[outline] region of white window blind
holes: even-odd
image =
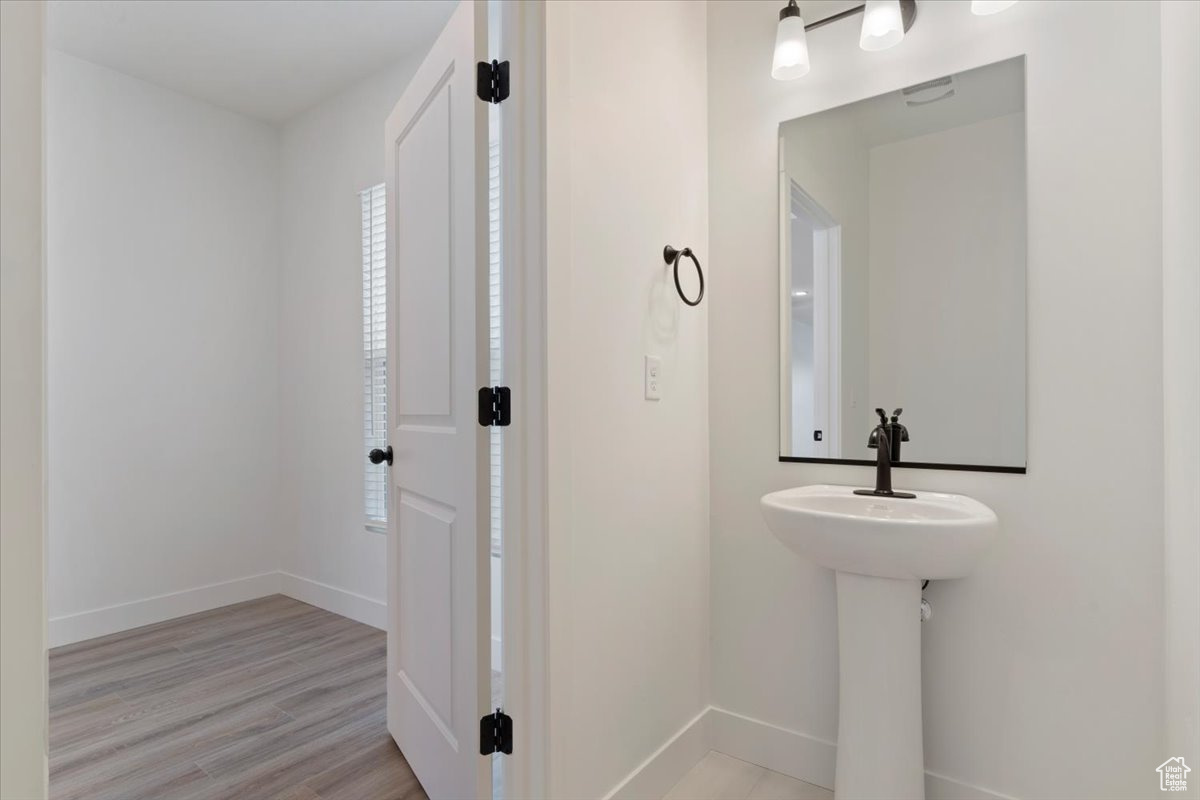
[[[503,384],[501,324],[501,287],[500,152],[498,116],[491,113],[489,126],[488,193],[489,246],[489,343],[490,383],[494,386]],[[501,552],[502,520],[502,440],[500,427],[491,427],[490,432],[489,465],[490,487],[491,553],[498,556]]]
[[[364,417],[363,422],[365,452],[378,448],[386,448],[388,432],[387,417],[386,226],[386,191],[383,183],[361,191],[364,373],[363,384]],[[365,468],[364,504],[368,528],[386,526],[388,484],[386,463],[374,464],[364,458]]]

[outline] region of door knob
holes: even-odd
[[[390,445],[385,450],[376,448],[370,451],[368,458],[374,464],[379,464],[385,461],[390,465],[393,463],[393,451]]]

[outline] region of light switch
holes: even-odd
[[[645,399],[656,401],[661,399],[661,360],[657,357],[646,355],[644,363],[644,379]]]

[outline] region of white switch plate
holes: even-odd
[[[644,379],[645,399],[656,401],[661,399],[661,360],[657,357],[646,355],[644,361]]]

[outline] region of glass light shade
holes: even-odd
[[[860,38],[860,47],[867,51],[880,51],[891,47],[901,42],[904,36],[903,24],[899,0],[866,0]]]
[[[1017,0],[972,0],[971,5],[971,10],[973,14],[981,16],[994,14],[1005,10],[1016,4]]]
[[[809,72],[810,66],[804,23],[800,16],[786,16],[779,21],[771,75],[775,80],[789,80],[801,77]]]

